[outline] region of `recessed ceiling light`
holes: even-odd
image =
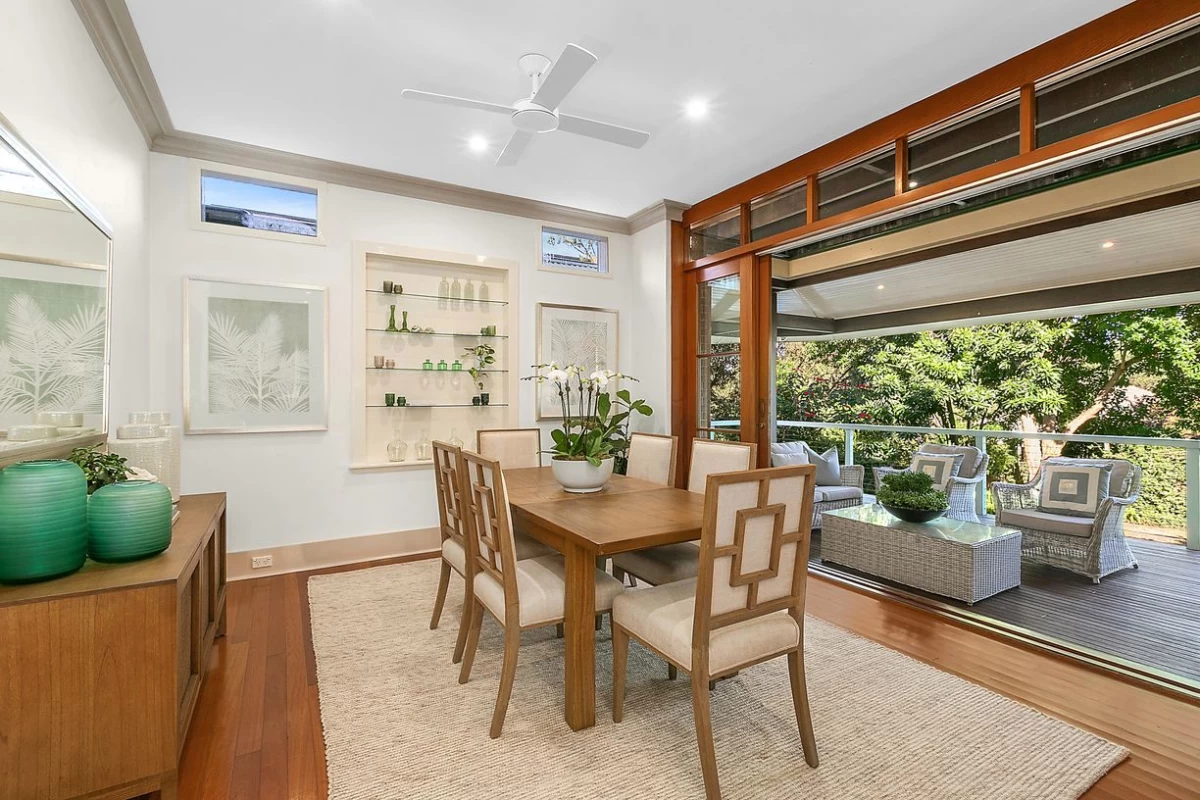
[[[1101,244],[1102,249],[1111,249],[1115,246],[1115,242],[1111,241],[1106,241]]]
[[[884,284],[880,284],[876,286],[877,290],[883,290],[885,289],[885,285]]]
[[[480,153],[485,152],[488,148],[488,142],[486,138],[481,135],[472,135],[468,141],[468,146],[471,151],[475,153]]]
[[[709,109],[709,105],[707,100],[700,98],[695,98],[687,102],[685,107],[685,111],[688,117],[695,120],[703,119],[708,115]]]

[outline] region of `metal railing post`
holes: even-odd
[[[986,513],[987,501],[987,479],[986,470],[983,479],[976,487],[976,515],[981,516]],[[981,453],[986,455],[987,451],[987,437],[978,433],[975,437],[975,446]]]
[[[855,433],[854,429],[847,427],[844,431],[844,443],[845,465],[849,466],[854,465],[854,453]]]
[[[1200,550],[1200,448],[1193,447],[1185,449],[1186,473],[1186,513],[1187,547],[1191,550]]]

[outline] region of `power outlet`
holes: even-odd
[[[263,555],[261,556],[256,556],[251,558],[251,569],[260,569],[270,567],[273,565],[273,555]]]

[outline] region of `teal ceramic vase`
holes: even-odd
[[[147,481],[127,481],[106,485],[95,491],[88,502],[88,555],[96,561],[119,562],[136,560],[153,556],[165,550],[171,543],[172,506],[170,489],[163,484]]]
[[[72,462],[59,460],[21,462],[0,470],[0,583],[22,583],[43,580],[72,573],[84,565],[87,549],[87,482],[82,470]]]

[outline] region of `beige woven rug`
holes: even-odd
[[[486,619],[471,682],[458,685],[458,668],[450,663],[461,605],[461,581],[455,576],[440,629],[427,629],[437,581],[437,562],[423,562],[313,577],[308,585],[331,800],[390,798],[496,799],[501,798],[703,798],[704,791],[695,742],[688,680],[667,681],[665,665],[635,643],[631,645],[625,720],[618,725],[611,722],[611,650],[607,629],[598,644],[597,727],[574,734],[562,715],[562,647],[551,629],[524,634],[513,695],[501,739],[487,738],[501,666],[501,629]],[[813,771],[804,764],[790,698],[785,658],[756,667],[719,684],[712,696],[713,727],[724,798],[831,800],[1065,800],[1076,798],[1128,754],[1123,748],[810,616],[806,628],[806,659],[821,767]]]

